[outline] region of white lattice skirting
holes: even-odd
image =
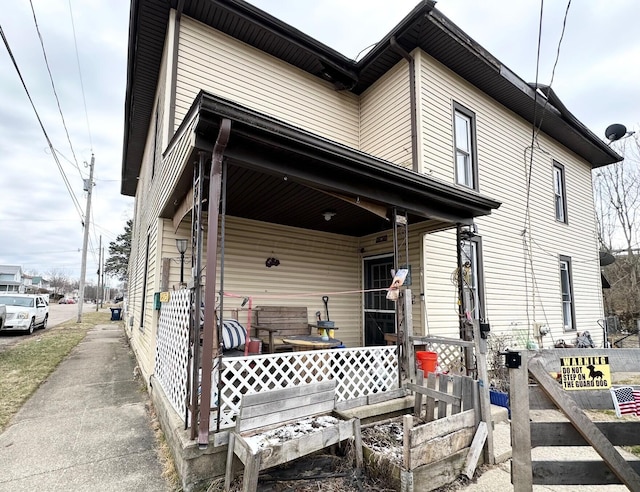
[[[220,427],[225,428],[235,425],[234,420],[239,408],[242,395],[314,383],[329,380],[336,380],[337,384],[336,391],[337,401],[345,401],[391,390],[398,388],[398,362],[395,346],[384,346],[347,349],[338,349],[263,355],[248,357],[234,357],[224,358],[221,376],[222,388]],[[214,393],[212,397],[212,405],[218,400]],[[214,382],[218,378],[214,375]]]
[[[224,357],[222,370],[219,375],[217,360],[214,361],[213,386],[211,398],[212,408],[218,404],[216,383],[219,377],[222,382],[222,393],[220,412],[220,428],[227,428],[235,425],[234,420],[239,408],[242,395],[330,380],[337,380],[336,395],[339,402],[346,401],[392,390],[398,388],[398,360],[395,346],[382,346],[258,355],[246,357]],[[161,305],[156,348],[155,377],[180,418],[184,419],[186,407],[189,343],[190,290],[172,291],[170,301]]]
[[[184,419],[186,408],[187,380],[189,357],[189,327],[190,305],[190,291],[185,289],[172,292],[170,301],[161,305],[157,335],[155,365],[155,377],[162,387],[165,394],[180,417]]]

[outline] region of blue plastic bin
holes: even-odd
[[[110,308],[111,310],[111,321],[118,321],[122,318],[121,317],[122,308]]]

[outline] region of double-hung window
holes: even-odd
[[[572,285],[571,264],[571,260],[569,257],[560,255],[560,274],[562,302],[562,313],[564,330],[576,330],[575,319],[574,301]]]
[[[456,183],[473,189],[478,190],[478,177],[475,136],[475,114],[469,110],[454,102],[454,123],[455,167],[455,175]]]
[[[567,223],[566,191],[564,166],[554,161],[553,166],[554,198],[555,202],[555,217],[557,222]]]

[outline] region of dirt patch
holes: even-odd
[[[353,446],[351,443],[342,446],[333,448],[334,454],[321,453],[307,456],[281,466],[272,468],[261,472],[258,485],[257,492],[358,492],[390,492],[394,489],[384,487],[381,481],[371,477],[367,473],[359,472],[354,469]],[[215,492],[224,490],[224,478],[213,481],[206,492]],[[240,492],[242,488],[242,477],[238,476],[231,484],[230,492]]]

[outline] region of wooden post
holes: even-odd
[[[414,392],[414,416],[419,419],[421,418],[422,408],[422,393],[418,392]],[[416,385],[422,386],[424,381],[424,372],[421,370],[416,370]]]
[[[540,358],[533,358],[529,365],[529,370],[541,386],[543,390],[551,400],[567,417],[576,429],[582,436],[598,453],[616,476],[632,491],[640,491],[640,477],[597,427],[576,404],[573,399],[564,395],[562,388],[549,375]]]
[[[489,390],[489,382],[487,364],[487,345],[485,340],[481,338],[479,323],[478,319],[473,319],[473,326],[476,360],[478,374],[481,420],[486,423],[488,432],[485,449],[485,460],[487,464],[495,464],[495,458],[493,444],[493,428]]]
[[[514,486],[514,492],[531,492],[533,487],[532,476],[531,443],[530,426],[527,354],[522,355],[522,362],[520,368],[509,368],[509,388],[511,415],[512,468],[511,479]]]
[[[416,382],[415,353],[413,339],[412,303],[412,294],[411,289],[408,288],[401,291],[402,297],[401,296],[403,319],[402,317],[404,334],[403,341],[403,351],[407,369],[406,378],[411,382]]]
[[[171,258],[163,258],[162,260],[161,275],[160,290],[165,291],[169,290],[169,280],[170,272]]]

